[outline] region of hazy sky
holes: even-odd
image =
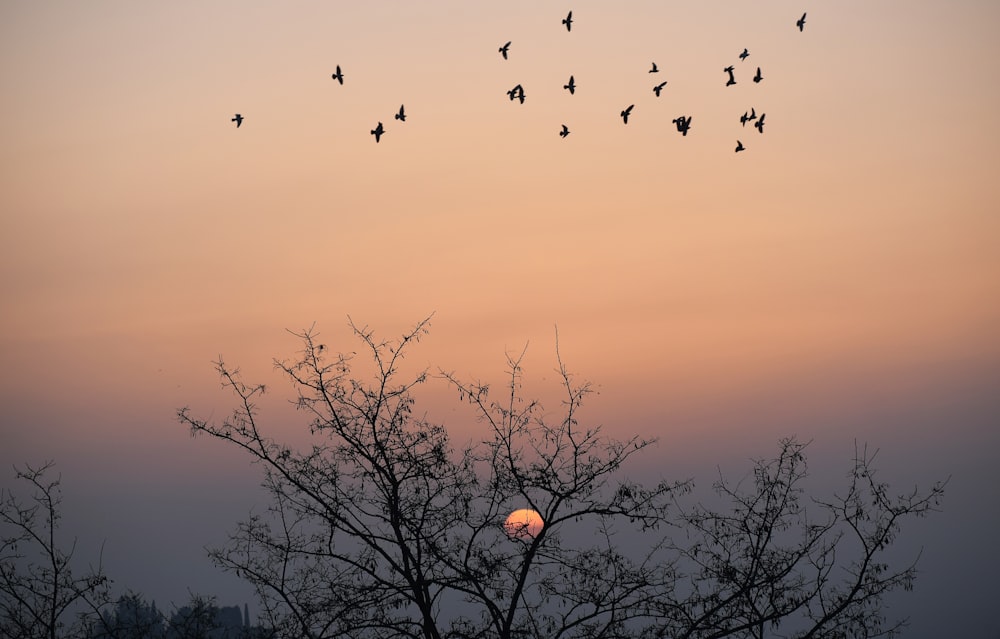
[[[350,350],[347,316],[389,338],[434,312],[431,335],[412,352],[410,362],[499,381],[506,351],[527,350],[528,382],[547,394],[555,361],[555,325],[564,362],[601,388],[587,414],[616,435],[658,435],[662,443],[636,472],[710,482],[718,465],[736,477],[787,434],[810,440],[818,491],[842,483],[856,440],[878,447],[886,478],[902,490],[952,475],[942,514],[918,523],[900,546],[924,550],[917,588],[893,605],[914,620],[910,637],[997,637],[996,531],[1000,523],[1000,139],[998,78],[1000,5],[993,0],[930,1],[616,2],[138,2],[0,1],[0,483],[11,484],[10,464],[55,459],[66,483],[67,533],[93,549],[106,539],[105,568],[118,582],[167,604],[186,599],[185,586],[240,604],[249,590],[213,569],[203,554],[258,502],[256,469],[217,442],[190,438],[173,413],[187,404],[200,416],[222,416],[231,408],[210,363],[221,354],[253,379],[274,384],[265,412],[277,435],[293,437],[298,423],[285,404],[290,388],[272,375],[271,357],[292,357],[298,345],[288,331],[315,325],[331,349]],[[427,409],[465,439],[476,433],[437,380],[427,387]],[[738,120],[751,107],[767,116],[763,135]],[[691,133],[681,137],[671,119],[692,116]],[[526,89],[523,106],[505,95],[517,83]],[[568,34],[559,22],[571,8],[576,22]],[[387,131],[379,144],[369,133],[380,120]],[[342,87],[329,77],[338,63],[346,76]],[[735,65],[736,86],[725,87],[727,65]],[[635,103],[628,126],[618,115]],[[573,74],[576,95],[561,89]],[[510,39],[509,61],[496,51]],[[392,119],[405,102],[407,122]],[[808,10],[805,32],[793,25]],[[668,81],[659,99],[651,86]]]

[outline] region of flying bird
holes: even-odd
[[[507,93],[511,101],[518,99],[521,104],[523,104],[525,99],[525,94],[522,85],[518,84],[510,90]]]
[[[760,67],[757,67],[756,73],[753,78],[754,83],[759,83],[763,78]]]
[[[653,87],[653,91],[657,97],[659,97],[663,88],[667,83],[666,81],[665,81]]]
[[[574,76],[571,75],[568,83],[563,88],[568,90],[571,94],[575,94],[576,84],[575,86]]]
[[[764,125],[765,113],[762,113],[758,120],[754,125],[762,135]]]
[[[650,73],[657,73],[659,70],[656,63],[652,61],[652,64],[651,69],[647,72]]]
[[[734,66],[729,66],[724,69],[724,72],[728,73],[729,77],[728,82],[727,80],[726,86],[730,86],[736,84],[736,81],[733,74],[734,72]]]
[[[404,105],[401,105],[399,111],[394,115],[395,119],[405,122],[406,118],[406,116],[404,110]]]
[[[749,56],[749,52],[747,48],[744,48],[743,52],[739,54],[739,58],[742,62],[743,61]]]
[[[635,104],[633,104],[624,109],[620,114],[623,119],[624,124],[628,124],[628,119]]]
[[[740,140],[737,140],[737,145],[735,149],[735,152],[740,152],[745,150],[744,146]]]
[[[231,121],[236,122],[236,127],[239,128],[243,120],[244,119],[242,115],[238,113],[236,113],[234,118],[231,119]]]
[[[803,13],[801,17],[801,18],[796,21],[796,25],[799,29],[801,33],[803,31],[806,20],[806,13]]]
[[[686,136],[691,124],[692,116],[681,116],[671,121],[676,125],[678,131],[682,133],[683,136]]]
[[[375,129],[371,130],[371,134],[375,136],[376,143],[380,142],[380,138],[384,133],[383,123],[379,122]]]
[[[565,124],[564,124],[560,126],[562,127],[562,129],[559,133],[560,137],[564,138],[568,136],[570,132]]]
[[[745,112],[740,118],[741,124],[745,127],[746,122],[751,121],[757,119],[754,108],[752,107],[749,113]]]
[[[570,11],[565,19],[560,22],[565,25],[567,29],[567,31],[571,31],[571,26],[573,21],[572,16],[572,11]]]
[[[335,73],[332,74],[332,78],[338,81],[342,86],[344,79],[343,74],[339,65],[337,65]]]
[[[512,41],[508,41],[501,47],[498,50],[502,55],[505,60],[508,59],[508,51]]]

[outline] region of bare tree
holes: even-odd
[[[857,449],[845,492],[828,499],[806,499],[802,485],[807,476],[805,444],[789,439],[782,441],[777,458],[756,461],[749,487],[719,479],[713,487],[723,510],[716,510],[700,504],[679,510],[677,520],[684,532],[663,546],[672,563],[668,579],[687,588],[663,589],[651,611],[653,636],[695,638],[832,637],[893,637],[904,625],[902,620],[886,624],[881,597],[899,587],[910,591],[916,572],[916,562],[893,569],[884,557],[906,519],[926,515],[938,507],[945,485],[939,482],[923,493],[917,489],[891,498],[888,485],[876,480],[875,452]]]
[[[791,628],[787,634],[804,637],[842,636],[881,621],[878,603],[883,593],[913,580],[912,568],[890,572],[879,558],[906,518],[934,508],[942,486],[899,500],[888,499],[886,486],[874,482],[869,455],[859,457],[848,493],[842,498],[812,504],[824,517],[813,523],[802,503],[800,481],[806,475],[801,444],[786,440],[776,461],[759,463],[751,491],[719,481],[717,492],[730,501],[724,512],[683,504],[690,482],[643,485],[621,475],[628,460],[651,445],[651,440],[607,438],[598,427],[582,427],[577,415],[592,386],[574,381],[555,349],[564,399],[556,419],[522,394],[522,355],[508,358],[508,378],[497,399],[487,383],[462,381],[452,373],[440,372],[462,402],[469,402],[487,427],[485,440],[456,447],[444,427],[414,415],[415,389],[429,379],[427,370],[403,377],[403,354],[428,331],[427,319],[395,341],[379,341],[368,328],[349,324],[375,369],[368,377],[353,374],[354,354],[331,356],[312,329],[297,333],[304,347],[296,361],[275,363],[297,389],[296,406],[310,415],[311,446],[300,451],[271,438],[260,426],[256,403],[266,388],[246,383],[220,359],[216,365],[224,386],[236,394],[237,408],[220,425],[197,419],[184,407],[177,415],[196,434],[206,434],[241,448],[264,468],[264,484],[273,499],[269,511],[240,523],[227,546],[210,552],[216,563],[254,584],[266,616],[279,636],[460,638],[764,637],[765,628]],[[524,506],[538,512],[544,524],[529,534],[512,534],[503,525],[507,513]],[[845,585],[841,577],[852,533],[857,559],[845,567],[854,580]]]
[[[100,565],[88,567],[81,572],[75,572],[72,562],[76,546],[75,539],[66,550],[58,537],[61,497],[59,478],[51,479],[47,476],[54,463],[48,462],[36,468],[26,465],[23,470],[15,467],[16,478],[28,484],[34,492],[28,500],[20,498],[11,490],[4,489],[0,494],[0,635],[14,639],[54,639],[58,637],[83,635],[88,615],[95,614],[109,601],[109,580],[104,574]]]

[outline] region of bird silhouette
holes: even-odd
[[[728,73],[729,77],[726,86],[730,86],[736,84],[736,81],[734,77],[734,66],[729,66],[724,69],[724,72]]]
[[[748,115],[747,111],[740,117],[741,125],[745,127],[746,122],[751,121],[757,119],[754,108],[752,107]]]
[[[681,116],[672,120],[672,121],[676,126],[677,130],[682,133],[682,136],[686,136],[691,124],[692,116]]]
[[[656,63],[652,61],[652,64],[651,69],[647,72],[650,73],[657,73],[659,70]]]
[[[568,83],[563,88],[568,90],[571,94],[575,94],[576,85],[574,80],[574,76],[571,75]]]
[[[765,113],[762,113],[758,120],[754,125],[762,135],[764,125]]]
[[[623,119],[624,124],[628,124],[628,119],[635,104],[633,104],[624,109],[620,114]]]
[[[657,97],[659,97],[663,88],[667,83],[666,81],[665,81],[653,87],[653,91]]]
[[[518,84],[510,90],[507,93],[511,101],[517,99],[522,105],[525,99],[525,95],[524,90],[521,84]]]
[[[339,65],[337,65],[335,73],[332,74],[332,79],[338,80],[339,84],[343,85],[344,78],[343,74]]]
[[[404,110],[404,105],[401,105],[399,111],[394,115],[395,119],[405,122],[406,118],[406,116]]]
[[[744,146],[740,140],[737,140],[737,145],[735,149],[735,152],[740,152],[745,150]]]
[[[756,73],[753,78],[754,83],[759,83],[763,78],[760,67],[757,67]]]
[[[383,123],[379,122],[375,129],[371,130],[371,134],[375,136],[376,143],[380,142],[380,138],[384,133]]]
[[[739,58],[742,62],[743,61],[749,56],[749,52],[747,48],[744,48],[743,52],[739,54]]]
[[[796,21],[796,25],[799,29],[801,33],[802,32],[804,28],[804,26],[806,22],[806,13],[803,13],[801,17],[801,18]]]
[[[571,10],[567,15],[567,17],[560,22],[565,25],[567,29],[567,31],[571,31],[572,21],[573,23],[572,14]]]
[[[244,119],[242,115],[238,113],[236,113],[234,118],[231,119],[231,121],[236,122],[236,127],[239,128],[243,120]]]
[[[497,50],[502,54],[502,56],[505,60],[508,59],[508,51],[512,41],[508,41],[501,47]]]
[[[564,124],[560,126],[562,127],[562,129],[559,133],[560,137],[564,138],[568,136],[570,132],[565,124]]]

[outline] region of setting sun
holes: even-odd
[[[544,523],[540,515],[537,511],[530,509],[519,509],[512,512],[506,519],[504,523],[504,528],[509,537],[521,539],[533,538],[542,530]]]

